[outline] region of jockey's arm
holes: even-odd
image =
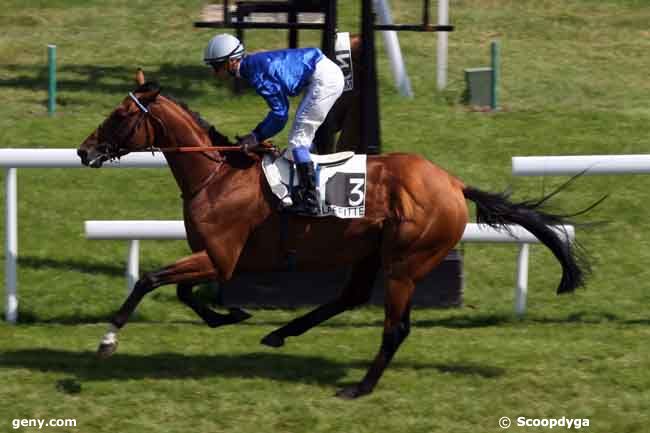
[[[268,82],[264,88],[258,90],[258,94],[265,99],[270,110],[264,120],[257,125],[253,132],[260,142],[273,136],[280,132],[285,126],[288,120],[289,102],[288,97],[282,91],[279,86]]]

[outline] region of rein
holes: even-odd
[[[250,153],[241,145],[215,146],[184,146],[166,147],[160,148],[155,146],[155,131],[153,139],[150,138],[148,129],[146,131],[146,147],[139,149],[132,149],[127,153],[140,152],[151,152],[153,156],[154,152],[169,153],[185,153],[200,152],[204,156],[216,162],[217,164],[212,172],[196,186],[192,190],[182,193],[181,197],[186,200],[194,197],[215,179],[218,172],[226,158],[218,156],[218,152],[239,152],[247,154]],[[166,132],[166,127],[163,121],[157,116],[152,113],[151,109],[141,102],[135,94],[129,92],[128,96],[135,103],[139,110],[139,116],[131,125],[127,134],[121,137],[111,136],[109,152],[111,159],[120,157],[120,142],[125,142],[131,139],[142,122],[148,118],[153,120]],[[263,143],[266,144],[260,147],[266,151],[272,152],[276,150],[271,143]],[[217,158],[207,152],[217,152]],[[226,143],[230,143],[226,136],[224,137]]]
[[[131,150],[130,153],[139,152],[151,152],[174,153],[199,152],[217,151],[222,152],[232,151],[245,152],[241,146],[208,146],[202,147],[198,146],[186,147],[174,147],[158,148],[153,146],[145,149]]]
[[[210,152],[214,151],[221,152],[234,152],[234,151],[247,153],[242,145],[224,146],[197,146],[171,147],[159,148],[152,145],[144,149],[132,150],[130,152],[147,152],[178,153],[201,152]],[[159,124],[163,125],[162,121],[152,114],[148,108],[143,104],[140,101],[132,92],[129,92],[129,97],[135,102],[143,116],[139,120],[133,127],[134,131],[138,125],[140,120],[144,117],[150,116],[157,120]],[[132,135],[133,131],[128,135]]]

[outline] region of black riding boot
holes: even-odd
[[[319,207],[317,195],[315,172],[313,162],[310,161],[305,163],[297,163],[296,168],[298,173],[300,185],[294,190],[293,198],[294,204],[292,208],[294,211],[311,215],[319,215]]]

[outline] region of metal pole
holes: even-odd
[[[337,0],[328,0],[322,3],[324,8],[325,20],[321,38],[321,44],[322,50],[327,57],[336,62],[335,46],[337,26]],[[335,145],[334,141],[335,135],[332,123],[332,117],[328,116],[319,129],[320,131],[315,142],[316,149],[319,154],[325,154],[335,152]]]
[[[403,58],[396,31],[382,31],[382,35],[384,40],[384,44],[389,58],[395,82],[402,96],[413,97],[410,81],[405,67]],[[380,24],[391,24],[393,23],[388,0],[375,0],[375,9],[378,14]]]
[[[288,47],[293,49],[298,47],[298,29],[294,28],[289,28],[288,37]],[[287,19],[289,24],[294,24],[298,22],[298,16],[295,4],[289,10]]]
[[[7,168],[5,177],[6,197],[6,220],[5,225],[6,235],[5,258],[5,281],[6,293],[5,320],[11,323],[16,323],[18,316],[17,281],[17,267],[18,247],[17,224],[17,168]]]
[[[234,92],[237,94],[241,94],[244,89],[244,83],[242,77],[235,77],[234,82]],[[239,40],[245,46],[244,32],[244,28],[238,27],[236,29],[236,36]],[[236,11],[237,23],[239,24],[244,22],[244,15],[240,9],[238,4]]]
[[[448,44],[448,32],[438,32],[437,47],[437,86],[438,90],[442,90],[446,88],[447,82]],[[438,0],[438,25],[449,25],[449,9],[448,0]]]
[[[231,24],[231,18],[229,8],[229,2],[228,0],[224,0],[223,5],[223,12],[224,22],[227,26]]]
[[[324,12],[325,16],[325,20],[322,35],[322,47],[324,54],[332,60],[335,60],[335,45],[337,26],[337,0],[328,0],[324,2],[325,4],[325,8]]]
[[[48,45],[48,65],[49,73],[48,96],[48,113],[51,117],[53,115],[56,109],[56,45]]]
[[[423,21],[422,23],[423,27],[426,27],[430,25],[430,0],[425,0],[423,6],[423,14],[422,19],[423,17]]]
[[[515,290],[515,313],[520,316],[524,315],[526,311],[526,303],[528,287],[528,275],[529,253],[530,244],[522,243],[519,250],[517,272],[517,286]]]
[[[362,0],[362,64],[365,66],[360,77],[361,81],[361,139],[359,153],[377,154],[381,153],[380,132],[379,103],[377,84],[375,48],[374,39],[374,14],[372,10],[372,0]]]
[[[126,274],[127,280],[127,296],[130,294],[139,278],[139,240],[135,239],[131,240],[130,239],[127,260],[127,270]]]
[[[492,41],[491,46],[491,68],[492,72],[491,89],[491,110],[498,110],[498,94],[500,75],[500,49],[498,41]]]

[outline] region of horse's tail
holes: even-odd
[[[586,271],[582,267],[588,268],[588,263],[577,247],[568,240],[568,236],[564,237],[549,225],[561,225],[570,223],[565,217],[542,211],[541,207],[546,200],[558,192],[562,187],[548,195],[536,201],[527,201],[516,203],[509,201],[509,193],[488,193],[472,187],[466,186],[463,190],[464,196],[475,203],[477,207],[477,222],[488,225],[494,228],[503,228],[508,224],[517,224],[523,227],[533,234],[545,245],[549,248],[561,264],[563,272],[561,281],[557,289],[558,294],[570,292],[583,285]]]

